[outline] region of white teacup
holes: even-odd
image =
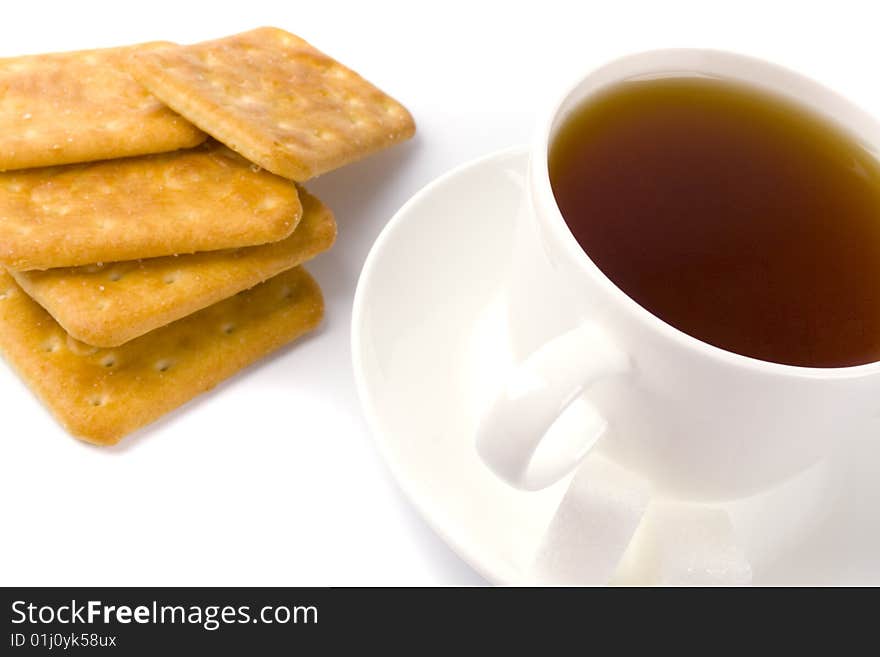
[[[716,348],[673,328],[634,302],[602,273],[573,237],[556,204],[548,175],[548,146],[569,113],[602,89],[624,80],[669,76],[707,76],[742,82],[783,95],[837,122],[875,154],[880,146],[880,124],[846,100],[809,79],[769,63],[729,53],[701,50],[662,50],[624,57],[590,73],[566,92],[539,127],[530,156],[529,186],[532,212],[524,216],[513,264],[511,333],[516,348],[530,351],[482,419],[477,436],[478,454],[495,473],[515,487],[534,490],[554,483],[576,467],[601,434],[601,449],[672,494],[693,499],[724,499],[757,492],[800,472],[824,457],[845,439],[869,431],[880,410],[880,363],[842,368],[804,368],[761,361]],[[606,422],[587,422],[587,404]]]

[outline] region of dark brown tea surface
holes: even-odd
[[[556,134],[550,153],[550,175],[555,197],[570,229],[587,254],[614,283],[646,309],[683,332],[723,349],[771,362],[813,367],[844,367],[880,360],[880,167],[874,158],[850,136],[828,121],[769,93],[713,79],[680,77],[622,83],[578,108]]]

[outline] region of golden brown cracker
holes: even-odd
[[[125,435],[149,423],[213,387],[246,366],[317,326],[323,314],[323,300],[316,282],[299,266],[262,284],[110,351],[92,348],[75,341],[5,273],[0,273],[0,351],[70,433],[89,442],[105,445],[116,443]]]
[[[322,53],[303,40],[280,29],[267,27],[205,43],[134,54],[130,60],[131,74],[170,107],[243,156],[277,174],[301,182],[413,136],[415,128],[411,115],[402,105],[346,67]]]
[[[156,42],[126,47],[26,56],[0,59],[0,170],[47,166],[139,155],[196,146],[205,139],[205,134],[161,103],[126,73],[123,64],[134,52],[158,52],[175,44]]]
[[[336,236],[336,225],[332,212],[316,198],[301,188],[302,218],[293,235],[281,241],[242,249],[198,253],[190,255],[41,271],[13,272],[16,281],[26,292],[46,309],[71,336],[85,343],[102,347],[115,347],[222,300],[304,262],[330,248]]]
[[[295,186],[289,181],[257,168],[227,148],[214,142],[198,148],[161,154],[83,164],[0,173],[0,263],[13,270],[44,269],[181,254],[256,245],[283,239],[292,233],[302,213]]]

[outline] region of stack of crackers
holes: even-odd
[[[265,28],[189,47],[160,42],[121,48],[0,59],[0,266],[0,351],[71,433],[92,443],[110,444],[209,389],[247,365],[316,327],[323,315],[322,291],[300,264],[331,247],[337,232],[332,212],[301,186],[302,182],[412,136],[415,125],[405,108],[362,78],[297,37],[276,28]]]

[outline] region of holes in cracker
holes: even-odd
[[[226,335],[230,335],[234,333],[236,329],[235,324],[231,322],[225,322],[221,327],[221,331]]]
[[[179,279],[179,273],[172,273],[164,276],[164,283],[168,285],[176,283]]]
[[[107,354],[100,360],[101,364],[104,368],[111,369],[117,366],[118,362],[117,357],[113,354]]]
[[[122,279],[122,274],[119,270],[114,270],[108,273],[108,279],[112,282],[117,282]]]
[[[171,359],[161,359],[155,363],[155,368],[157,372],[164,373],[168,371],[173,367],[174,363]]]
[[[289,286],[283,286],[281,289],[281,298],[284,300],[290,300],[293,296],[293,289]]]
[[[107,404],[109,398],[105,395],[93,395],[88,398],[88,402],[91,406],[96,407],[101,407]]]
[[[0,301],[4,300],[10,297],[11,295],[11,290],[9,289],[3,289],[5,290],[0,290]]]
[[[43,344],[43,351],[47,353],[54,353],[58,351],[61,346],[59,341],[56,337]]]

